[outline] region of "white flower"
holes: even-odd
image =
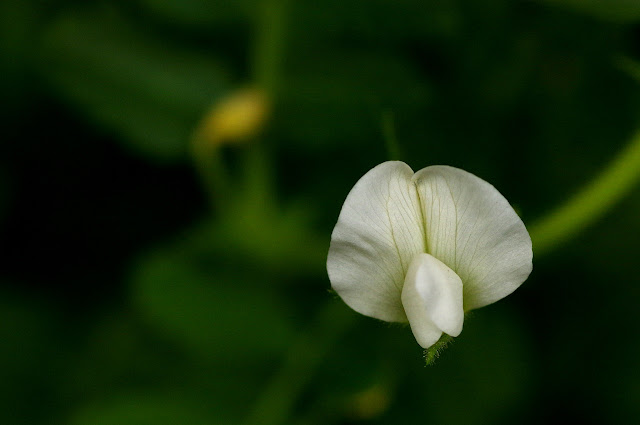
[[[532,243],[524,224],[506,200],[492,185],[465,171],[447,166],[430,166],[415,173],[407,164],[396,160],[379,164],[361,178],[348,195],[332,234],[327,263],[328,274],[333,288],[349,307],[364,315],[390,322],[408,322],[417,341],[422,347],[427,348],[437,342],[443,332],[456,338],[463,328],[464,312],[490,304],[508,295],[524,282],[532,270]]]

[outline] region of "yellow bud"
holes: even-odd
[[[236,91],[213,106],[203,119],[196,132],[196,137],[200,143],[211,146],[241,142],[256,136],[265,124],[269,111],[269,104],[266,94],[261,89],[249,88]]]

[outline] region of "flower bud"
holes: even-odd
[[[239,90],[224,98],[207,113],[201,122],[196,132],[196,137],[200,143],[212,147],[223,144],[230,144],[245,141],[257,135],[263,127],[269,114],[269,104],[266,94],[262,90],[254,88],[248,88]]]

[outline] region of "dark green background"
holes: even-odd
[[[409,329],[357,316],[330,293],[324,266],[331,231],[347,192],[366,171],[387,158],[382,117],[392,117],[403,158],[415,170],[434,163],[461,167],[496,185],[529,225],[559,204],[597,174],[640,126],[640,83],[619,65],[622,58],[640,61],[640,2],[633,0],[464,1],[384,0],[284,1],[286,20],[272,116],[260,141],[223,149],[232,182],[232,195],[209,204],[187,151],[189,136],[210,105],[255,78],[254,50],[264,12],[281,0],[13,1],[0,2],[0,150],[0,424],[140,425],[284,424],[537,424],[541,423],[624,424],[640,422],[640,286],[637,245],[640,239],[640,189],[636,189],[604,217],[567,244],[534,258],[534,271],[523,287],[501,302],[475,312],[466,320],[464,331],[433,366],[427,367]]]

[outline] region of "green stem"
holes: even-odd
[[[263,0],[258,22],[257,27],[253,69],[255,82],[259,87],[266,91],[271,100],[277,92],[278,86],[278,78],[281,74],[282,59],[284,55],[286,19],[289,7],[289,0]]]
[[[273,104],[277,96],[285,43],[286,23],[290,0],[263,0],[256,25],[256,36],[254,48],[253,77],[255,84],[265,92],[269,103]],[[259,141],[254,141],[244,154],[246,167],[245,172],[245,187],[266,205],[273,200],[273,175],[271,163],[268,153]]]
[[[401,152],[395,129],[394,117],[392,111],[385,111],[382,115],[382,129],[386,147],[389,160],[401,160]]]
[[[311,379],[316,369],[338,339],[349,330],[356,321],[357,316],[347,309],[342,303],[332,300],[321,308],[309,329],[301,334],[288,352],[281,367],[260,394],[245,421],[245,425],[274,425],[286,423],[299,395]]]
[[[432,366],[439,357],[441,353],[454,339],[454,338],[447,334],[443,333],[439,340],[433,345],[424,351],[425,364],[428,366]]]
[[[245,195],[254,206],[259,205],[263,208],[267,209],[275,205],[276,195],[275,185],[273,176],[274,172],[267,149],[262,143],[253,143],[245,149],[243,157],[243,167],[242,172],[245,179],[242,183],[245,191]]]
[[[214,148],[210,149],[204,144],[195,139],[191,143],[193,162],[197,173],[202,183],[212,210],[222,208],[229,193],[229,181],[227,171],[222,160],[220,151]]]
[[[640,132],[634,136],[630,142],[596,178],[565,203],[545,216],[529,228],[536,255],[545,254],[566,242],[583,229],[597,220],[629,192],[640,179]]]
[[[269,101],[273,102],[277,90],[278,80],[283,54],[286,16],[290,0],[264,0],[257,25],[254,61],[254,80],[256,85],[266,91]],[[206,144],[194,139],[192,143],[192,155],[195,168],[206,191],[212,208],[219,208],[223,205],[229,194],[229,178],[223,162],[219,148],[208,149]],[[257,154],[265,156],[261,169],[249,173],[249,184],[259,185],[261,180],[265,180],[264,184],[268,184],[270,168],[265,154],[257,142],[254,147],[247,152],[247,162],[252,162]]]
[[[250,409],[245,421],[246,425],[274,425],[286,422],[298,396],[303,390],[319,363],[338,337],[340,326],[348,328],[353,316],[343,317],[346,309],[341,305],[332,302],[320,311],[313,324],[312,328],[302,334],[287,353],[282,365],[259,395],[255,403]],[[263,0],[257,25],[253,70],[255,84],[265,92],[270,102],[274,102],[278,94],[280,76],[285,43],[285,24],[290,0]],[[258,143],[246,152],[247,170],[247,186],[265,193],[254,193],[258,199],[268,195],[271,178],[269,162],[266,153]]]

